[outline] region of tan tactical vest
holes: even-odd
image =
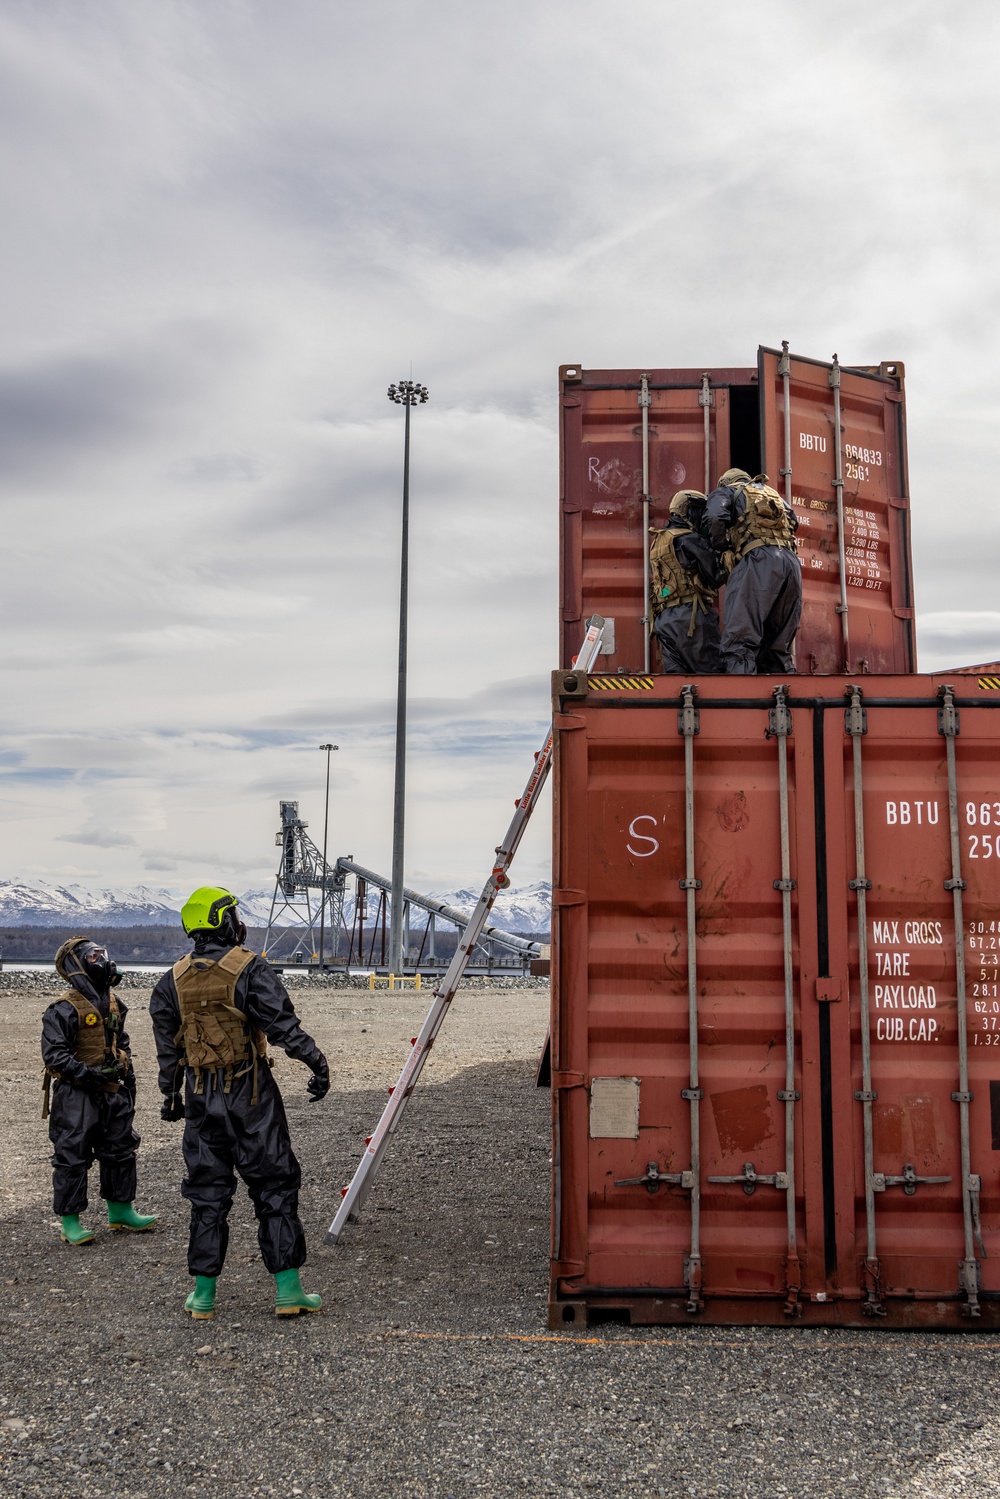
[[[266,1058],[266,1040],[261,1031],[250,1026],[245,1015],[234,1003],[237,980],[256,954],[241,948],[234,948],[218,961],[189,954],[174,965],[172,972],[178,996],[181,1026],[174,1039],[184,1053],[178,1065],[192,1068],[195,1074],[195,1093],[203,1092],[205,1073],[224,1072],[224,1092],[229,1093],[234,1078],[253,1072],[252,1105],[257,1103],[257,1067],[259,1058]]]
[[[693,637],[698,611],[706,612],[708,604],[715,600],[715,592],[707,587],[700,578],[685,570],[676,556],[675,545],[679,537],[694,533],[691,527],[680,529],[675,527],[662,530],[651,530],[653,538],[650,549],[650,607],[654,620],[663,610],[683,605],[691,605],[691,616],[687,635]]]
[[[746,509],[729,531],[733,551],[738,561],[754,549],[763,546],[778,546],[796,551],[796,543],[793,529],[780,495],[768,485],[752,483],[740,486],[746,503]]]
[[[117,1037],[121,1027],[121,1013],[114,995],[110,996],[109,1014],[106,1021],[95,1004],[75,990],[69,989],[58,997],[75,1007],[78,1018],[77,1038],[73,1050],[74,1058],[89,1068],[99,1067],[106,1062],[121,1062],[130,1072],[131,1062],[126,1052],[118,1048]],[[43,1082],[43,1119],[48,1117],[52,1079],[61,1080],[60,1072],[45,1068]],[[119,1091],[121,1083],[106,1083],[104,1091],[113,1093]]]

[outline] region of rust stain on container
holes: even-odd
[[[716,812],[720,825],[726,831],[736,833],[744,831],[749,825],[750,820],[745,793],[741,791],[723,797],[719,803]]]

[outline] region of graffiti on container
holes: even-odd
[[[633,472],[621,460],[614,458],[608,460],[602,465],[599,457],[595,455],[588,458],[588,480],[596,485],[602,494],[623,497],[633,490]]]
[[[636,816],[629,825],[629,836],[639,842],[651,845],[647,848],[635,848],[630,841],[626,846],[629,853],[638,858],[650,857],[658,851],[660,846],[659,840],[648,834],[641,833],[638,829],[638,824],[643,823],[647,824],[651,823],[656,827],[657,819],[649,814]]]

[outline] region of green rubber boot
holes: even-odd
[[[61,1215],[61,1238],[63,1242],[76,1246],[92,1242],[95,1236],[93,1231],[81,1224],[79,1215]]]
[[[141,1215],[136,1212],[132,1203],[107,1202],[108,1222],[113,1231],[147,1232],[151,1230],[158,1220],[156,1215]]]
[[[184,1307],[195,1320],[208,1320],[214,1318],[217,1277],[196,1276],[195,1288],[185,1300]]]
[[[297,1315],[302,1312],[316,1312],[322,1308],[322,1299],[319,1294],[306,1294],[301,1287],[299,1269],[289,1269],[275,1274],[276,1290],[275,1316],[288,1316]]]

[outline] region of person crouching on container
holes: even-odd
[[[794,643],[802,612],[802,572],[796,553],[797,515],[761,474],[752,479],[744,469],[727,469],[708,498],[705,518],[706,532],[728,574],[724,604],[724,625],[721,646],[724,671],[730,675],[795,673]]]
[[[96,1157],[100,1165],[100,1196],[106,1200],[109,1226],[115,1231],[145,1232],[153,1228],[158,1218],[137,1213],[132,1205],[136,1194],[136,1154],[141,1139],[134,1129],[135,1079],[125,1022],[128,1007],[110,992],[122,979],[107,951],[85,936],[74,937],[60,946],[55,958],[56,971],[71,987],[47,1008],[43,1016],[41,1049],[45,1070],[45,1104],[42,1117],[48,1117],[53,1153],[54,1212],[61,1218],[61,1238],[71,1246],[93,1242],[94,1232],[79,1221],[88,1204],[87,1172]]]
[[[160,1116],[167,1120],[185,1119],[182,1148],[187,1174],[180,1191],[191,1204],[188,1268],[196,1283],[184,1306],[196,1320],[214,1317],[217,1278],[223,1269],[228,1243],[228,1218],[239,1174],[246,1185],[256,1213],[261,1256],[276,1283],[276,1315],[319,1311],[322,1297],[302,1291],[299,1272],[306,1259],[305,1234],[297,1212],[301,1170],[293,1152],[281,1094],[271,1074],[265,1046],[269,1041],[312,1070],[307,1090],[314,1102],[324,1098],[330,1087],[329,1066],[313,1039],[303,1031],[284,987],[265,959],[242,947],[248,933],[238,914],[236,897],[219,887],[200,887],[181,909],[182,926],[195,948],[158,981],[150,1000],[164,1102]]]
[[[712,546],[699,533],[706,505],[705,495],[695,490],[680,490],[671,499],[668,526],[660,531],[651,527],[650,566],[650,604],[654,632],[660,644],[663,673],[716,674],[721,672],[719,613],[716,606],[717,590],[725,577]]]

